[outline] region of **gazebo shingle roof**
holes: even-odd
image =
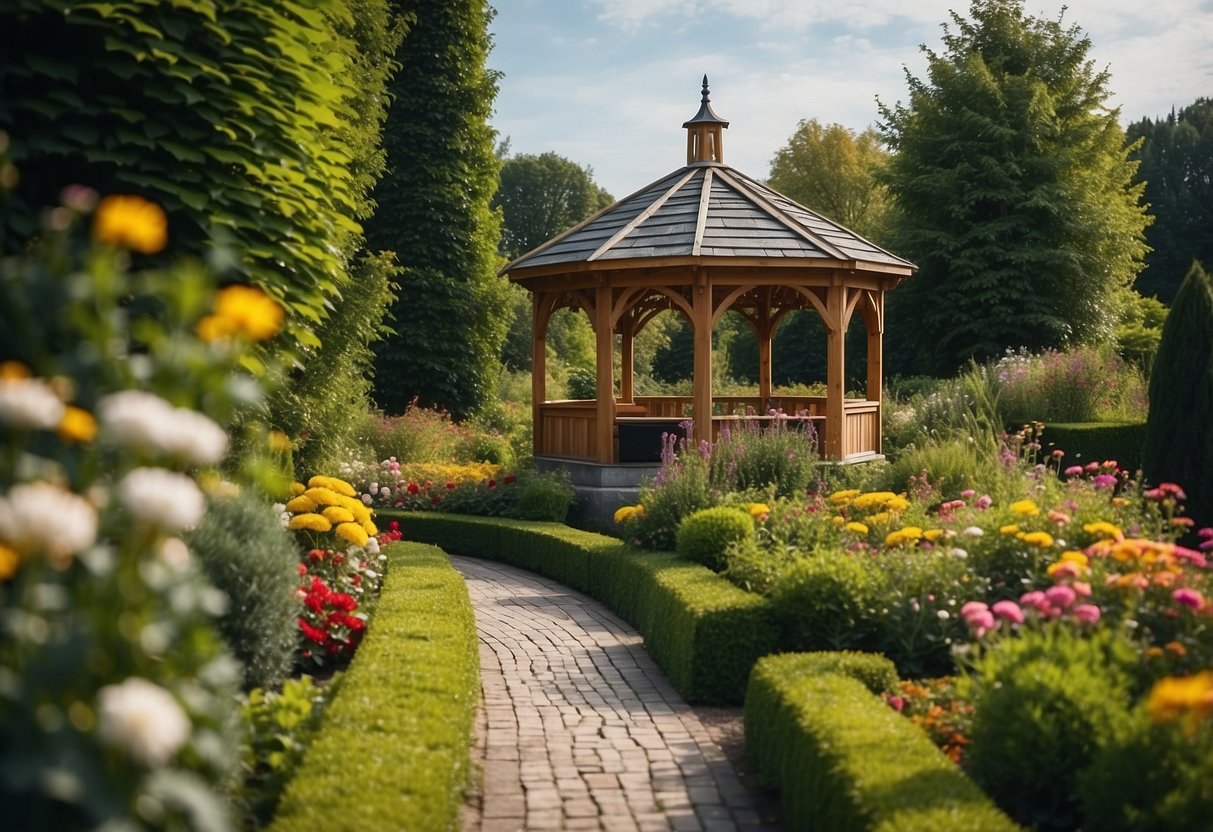
[[[701,162],[683,167],[645,187],[509,264],[503,271],[567,265],[577,270],[597,261],[668,257],[785,258],[865,263],[914,269],[913,264],[888,252],[838,224],[797,203],[723,163]]]

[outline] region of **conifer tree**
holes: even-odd
[[[402,412],[415,397],[423,404],[443,407],[457,417],[471,414],[490,395],[510,309],[504,280],[496,276],[501,219],[489,205],[497,186],[500,162],[494,150],[494,132],[488,122],[497,88],[497,73],[485,67],[490,45],[488,26],[492,11],[484,0],[400,0],[394,4],[398,14],[412,15],[415,21],[395,57],[401,68],[389,87],[393,98],[384,133],[389,170],[374,193],[378,207],[367,228],[371,249],[394,251],[404,271],[388,323],[395,331],[376,345],[374,398],[388,412]]]
[[[1180,485],[1188,496],[1187,511],[1200,524],[1213,526],[1213,276],[1194,262],[1178,291],[1164,326],[1149,384],[1150,408],[1146,426],[1143,453],[1143,469],[1147,480],[1155,485],[1168,481]]]

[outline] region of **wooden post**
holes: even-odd
[[[845,411],[845,334],[844,323],[846,307],[846,287],[842,285],[830,285],[827,294],[827,319],[825,323],[827,331],[827,387],[825,457],[832,460],[842,460]]]
[[[771,323],[770,290],[763,292],[759,300],[754,321],[758,347],[759,416],[764,415],[769,407],[769,402],[772,392],[772,345],[774,329]]]
[[[694,340],[693,381],[693,402],[694,438],[696,445],[703,441],[712,442],[712,334],[713,304],[711,284],[705,272],[697,272],[693,289],[693,317],[692,324]]]
[[[621,366],[620,401],[628,403],[634,403],[634,334],[635,318],[630,310],[620,321],[621,339]]]
[[[599,285],[596,290],[594,314],[597,350],[596,355],[597,378],[596,382],[597,398],[595,435],[597,446],[597,462],[612,463],[615,457],[614,442],[615,406],[613,368],[613,356],[614,340],[611,322],[612,304],[612,291],[608,285]]]
[[[864,318],[867,335],[867,365],[866,396],[868,400],[880,403],[881,409],[877,420],[876,453],[882,453],[882,437],[881,430],[883,406],[882,398],[883,390],[882,386],[883,313],[884,292],[874,293],[873,298],[876,307]]]
[[[548,318],[544,311],[547,301],[547,293],[535,292],[533,296],[533,338],[532,361],[532,393],[533,454],[540,455],[543,447],[543,427],[542,406],[546,398],[546,334]]]

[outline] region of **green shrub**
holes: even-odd
[[[507,437],[495,430],[478,430],[472,429],[464,442],[460,445],[458,458],[474,462],[485,462],[510,467],[515,463],[514,452]]]
[[[1140,658],[1124,637],[1107,627],[1087,635],[1077,634],[1069,623],[1053,623],[1041,629],[1024,631],[1022,637],[1002,639],[974,656],[960,684],[960,693],[976,707],[967,759],[969,774],[1016,820],[1042,830],[1067,830],[1079,827],[1078,782],[1105,745],[1113,741],[1128,719],[1130,674]]]
[[[747,512],[740,508],[721,506],[699,511],[683,519],[678,528],[676,542],[676,553],[685,558],[700,563],[718,573],[725,565],[725,551],[731,545],[753,540],[755,536],[754,521]]]
[[[396,518],[407,538],[438,544],[447,551],[506,562],[555,579],[600,600],[642,633],[647,649],[681,695],[690,702],[725,704],[741,702],[748,674],[756,659],[776,649],[778,638],[770,606],[762,597],[741,589],[702,566],[668,554],[648,554],[620,544],[617,539],[556,524],[438,514],[385,511],[378,512],[383,523]]]
[[[779,665],[781,674],[788,680],[816,677],[826,674],[840,675],[858,680],[872,693],[877,695],[894,694],[898,691],[899,676],[895,664],[882,654],[851,651],[819,651],[804,653],[786,654]]]
[[[244,665],[244,688],[277,688],[291,668],[298,640],[301,603],[296,595],[300,554],[292,534],[285,529],[273,508],[251,489],[244,489],[239,496],[213,501],[200,526],[184,535],[188,545],[197,555],[209,580],[229,597],[229,609],[218,622],[219,630],[231,649]]]
[[[790,654],[761,658],[752,673],[745,701],[746,751],[762,773],[777,783],[788,828],[895,832],[990,832],[1016,828],[962,772],[930,742],[926,734],[865,688],[863,681],[823,671],[831,659]]]
[[[508,511],[508,516],[523,520],[546,521],[561,523],[565,522],[570,506],[575,498],[575,494],[566,472],[529,472],[519,475],[516,490],[516,503]]]
[[[880,608],[885,582],[859,558],[836,550],[820,550],[799,559],[779,577],[770,593],[786,647],[793,650],[868,649],[873,644],[876,632],[875,611]]]
[[[670,435],[663,451],[663,463],[658,475],[641,489],[639,502],[644,508],[644,513],[637,516],[628,529],[629,540],[636,545],[656,549],[673,550],[676,544],[677,529],[683,518],[699,510],[712,506],[715,502],[709,479],[709,467],[705,457],[693,449],[689,442]],[[676,444],[682,447],[675,455]]]
[[[1150,410],[1145,431],[1142,458],[1145,475],[1151,483],[1174,482],[1183,487],[1189,498],[1186,511],[1200,523],[1213,525],[1213,432],[1208,428],[1213,421],[1213,277],[1195,262],[1179,289],[1165,324],[1152,371],[1149,389]]]
[[[1146,405],[1145,387],[1141,371],[1136,365],[1122,361],[1110,347],[1078,347],[1063,351],[1047,350],[1039,354],[1031,354],[1023,350],[1005,355],[990,368],[996,384],[999,415],[1008,424],[1036,421],[1080,422],[1123,419],[1141,413]]]
[[[1065,452],[1062,466],[1114,460],[1123,468],[1133,472],[1141,467],[1141,455],[1145,426],[1143,422],[1110,423],[1106,422],[1089,422],[1085,423],[1046,423],[1043,438],[1047,450],[1059,449]]]
[[[429,546],[411,543],[388,546],[389,568],[369,631],[349,668],[296,777],[288,785],[271,828],[275,832],[310,832],[333,829],[386,830],[443,830],[455,828],[470,774],[469,748],[479,689],[478,644],[475,623],[465,584],[441,551]]]
[[[709,464],[711,487],[721,493],[773,489],[775,496],[794,497],[803,495],[812,481],[819,458],[816,437],[809,428],[790,427],[781,421],[765,427],[756,421],[740,420],[730,428],[722,430],[720,438],[711,449]]]

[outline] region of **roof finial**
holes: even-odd
[[[710,102],[708,80],[706,72],[703,77],[702,88],[701,103],[705,104]]]
[[[722,152],[722,129],[728,126],[728,121],[721,118],[712,110],[707,76],[705,72],[702,83],[701,104],[697,114],[682,125],[688,130],[688,165],[703,162],[723,163]]]

